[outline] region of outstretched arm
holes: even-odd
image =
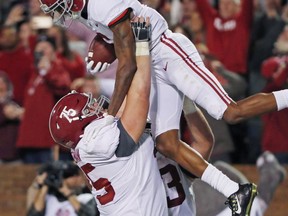
[[[110,27],[113,32],[114,40],[114,47],[116,55],[118,59],[118,65],[116,73],[116,78],[114,90],[109,107],[108,112],[109,115],[115,116],[119,109],[129,89],[133,79],[135,73],[137,69],[136,63],[135,50],[135,41],[131,27],[130,19],[128,17],[119,23],[115,24],[114,26]]]
[[[134,77],[126,98],[126,103],[121,119],[123,126],[128,133],[136,143],[137,143],[143,132],[145,128],[149,106],[149,99],[151,82],[150,69],[149,43],[150,31],[149,18],[146,19],[146,27],[143,21],[142,17],[138,23],[136,19],[134,25],[132,27],[135,33],[136,43],[136,57],[137,65],[138,69]]]

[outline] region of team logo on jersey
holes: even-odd
[[[237,24],[235,20],[230,20],[226,22],[223,21],[222,23],[222,20],[220,18],[216,18],[214,21],[214,26],[217,30],[222,31],[231,31],[235,29]]]

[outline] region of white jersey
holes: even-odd
[[[152,139],[148,134],[144,133],[137,145],[133,142],[134,152],[129,152],[129,146],[124,146],[128,143],[123,143],[120,137],[122,132],[126,134],[120,121],[107,125],[103,124],[105,118],[91,122],[85,129],[83,137],[72,154],[77,164],[84,172],[88,178],[92,186],[92,194],[95,196],[98,208],[101,215],[129,216],[152,216],[150,215],[165,216],[168,214],[167,205],[165,198],[165,189],[159,173],[156,160],[153,155],[154,143]]]
[[[61,202],[53,195],[48,194],[46,197],[46,199],[45,216],[77,216],[76,212],[71,203],[67,200]],[[88,194],[82,194],[77,196],[77,200],[81,203],[85,204],[89,202],[93,198],[92,194],[86,193]]]
[[[182,171],[177,163],[170,159],[157,152],[156,155],[159,170],[163,180],[166,192],[168,206],[169,216],[196,216],[196,206],[192,188],[192,183]]]
[[[113,34],[109,27],[115,23],[125,15],[128,9],[132,9],[134,15],[137,16],[150,17],[150,20],[152,28],[152,33],[151,37],[152,45],[160,40],[160,36],[168,29],[168,25],[164,18],[155,10],[146,6],[141,4],[138,0],[96,0],[88,2],[88,25],[95,31],[105,36],[107,40],[106,41],[113,44]]]

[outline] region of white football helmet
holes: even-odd
[[[86,0],[39,0],[40,2],[40,7],[44,13],[49,14],[51,15],[55,24],[67,27],[67,20],[79,19],[86,2]]]

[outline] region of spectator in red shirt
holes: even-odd
[[[253,19],[253,0],[242,0],[240,5],[240,0],[219,0],[219,10],[214,9],[210,4],[208,0],[195,0],[197,4],[197,7],[203,19],[206,30],[206,40],[207,46],[211,54],[217,57],[224,65],[229,70],[243,75],[247,73],[247,62],[250,35],[250,31]]]
[[[13,98],[19,105],[23,105],[24,95],[24,90],[32,73],[32,67],[33,59],[30,53],[27,53],[24,48],[19,41],[19,35],[17,29],[15,25],[5,26],[0,27],[0,70],[5,71],[8,75],[14,87],[14,94]]]
[[[56,57],[56,45],[55,40],[44,35],[39,37],[39,40],[35,48],[35,69],[28,84],[28,87],[25,92],[25,100],[24,104],[25,112],[20,126],[19,135],[17,142],[17,147],[21,148],[21,156],[24,163],[44,163],[52,160],[51,148],[54,146],[54,142],[51,137],[48,127],[48,122],[50,113],[58,98],[59,98],[68,93],[70,90],[71,81],[69,72],[63,68],[62,61],[59,61]]]

